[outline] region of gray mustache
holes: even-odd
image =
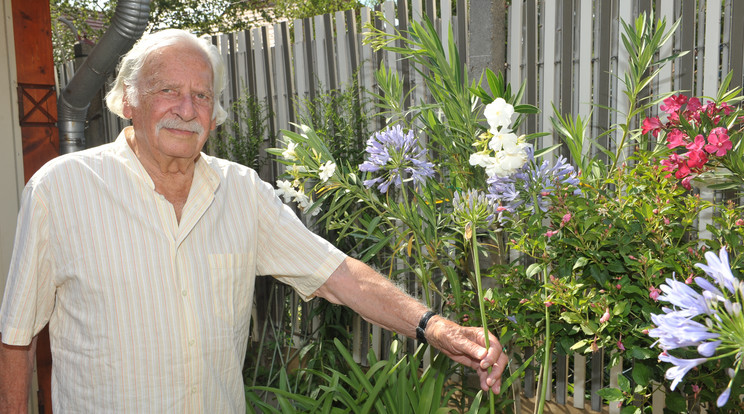
[[[188,131],[193,132],[201,135],[204,131],[204,127],[195,120],[189,121],[188,122],[176,119],[171,118],[169,119],[161,119],[158,123],[156,127],[156,132],[158,132],[163,128],[176,129]]]

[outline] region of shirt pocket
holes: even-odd
[[[248,271],[249,255],[245,254],[209,254],[209,269],[212,288],[212,301],[215,315],[218,320],[227,324],[226,328],[237,330],[246,323],[253,298],[253,288],[252,278]]]

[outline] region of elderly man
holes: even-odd
[[[23,194],[14,252],[0,316],[0,401],[3,412],[25,412],[37,334],[48,322],[53,356],[52,398],[55,412],[240,412],[246,411],[241,372],[248,336],[255,275],[269,274],[288,284],[307,299],[317,296],[351,307],[369,321],[405,335],[425,340],[455,360],[478,370],[482,389],[497,392],[507,360],[495,336],[487,353],[482,329],[463,327],[436,315],[360,262],[348,257],[309,231],[275,195],[273,189],[248,168],[200,153],[210,132],[226,117],[217,99],[224,85],[224,69],[216,48],[184,31],[167,30],[142,38],[122,60],[116,84],[106,101],[112,111],[132,121],[113,143],[57,158],[46,165],[30,180]]]

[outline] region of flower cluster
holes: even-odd
[[[733,123],[727,122],[727,118],[735,109],[726,102],[717,103],[713,101],[705,103],[696,97],[688,98],[683,95],[673,95],[663,100],[660,109],[668,115],[665,124],[659,117],[645,118],[642,125],[642,133],[658,137],[661,131],[665,133],[667,147],[673,151],[668,159],[662,161],[666,171],[673,173],[677,179],[681,179],[684,187],[690,189],[690,181],[696,176],[710,169],[709,161],[714,157],[723,158],[733,146],[730,137],[730,129]],[[735,116],[733,121],[737,121]]]
[[[286,180],[279,179],[276,183],[277,188],[275,192],[278,197],[283,197],[285,203],[295,202],[300,210],[305,213],[308,213],[314,216],[320,213],[320,208],[312,208],[313,204],[313,200],[311,195],[312,189],[308,191],[305,187],[305,179],[319,180],[321,184],[327,182],[333,177],[336,172],[336,164],[332,161],[328,161],[322,162],[321,157],[316,151],[309,151],[296,142],[288,141],[285,148],[281,149],[280,153],[283,158],[289,165],[285,173],[292,179]],[[309,167],[304,164],[309,164],[317,167]]]
[[[479,228],[484,228],[490,226],[503,209],[490,200],[486,194],[477,190],[471,189],[465,192],[455,192],[452,203],[453,205],[453,220],[468,232],[472,227]],[[466,234],[468,239],[471,234]]]
[[[427,158],[427,150],[422,147],[411,129],[405,134],[399,124],[376,133],[368,139],[366,148],[367,156],[366,161],[359,166],[360,171],[379,174],[378,176],[364,181],[364,184],[368,189],[376,185],[382,194],[387,192],[391,184],[400,187],[404,182],[411,181],[417,184],[423,184],[426,178],[434,176],[434,165]]]
[[[518,137],[510,128],[514,117],[514,107],[502,98],[497,98],[485,107],[484,113],[490,129],[479,138],[482,138],[473,145],[481,149],[470,156],[469,163],[485,168],[488,177],[505,177],[512,174],[526,163],[528,159],[528,152],[531,148],[530,144],[526,143],[522,137]]]
[[[657,300],[670,303],[674,308],[663,308],[663,314],[652,314],[652,320],[656,327],[648,331],[650,336],[659,339],[655,342],[663,351],[659,357],[661,361],[674,365],[666,371],[666,378],[672,380],[672,391],[690,370],[707,361],[732,356],[736,357],[736,368],[730,372],[731,378],[727,387],[716,401],[719,407],[723,406],[729,399],[734,378],[740,369],[744,350],[744,333],[741,329],[744,324],[744,317],[741,304],[744,285],[732,273],[726,250],[722,248],[718,256],[712,252],[705,252],[706,264],[695,265],[707,274],[708,278],[698,276],[694,279],[701,293],[681,281],[669,279],[659,287],[663,293]],[[686,359],[673,356],[668,351],[695,346],[699,358]]]
[[[553,166],[545,159],[539,166],[535,161],[532,148],[527,148],[527,162],[510,176],[493,176],[488,179],[489,189],[489,198],[498,201],[505,210],[513,212],[520,207],[533,211],[546,211],[549,203],[548,196],[556,193],[560,189],[575,187],[572,192],[577,195],[582,191],[578,188],[579,180],[574,169],[563,157],[559,157]]]

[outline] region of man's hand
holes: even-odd
[[[429,343],[455,361],[462,364],[475,369],[480,379],[480,386],[485,391],[490,390],[496,394],[500,393],[502,373],[508,364],[508,357],[503,351],[502,346],[496,337],[489,333],[489,348],[486,352],[484,330],[480,327],[464,327],[436,315],[429,322],[426,328],[426,338]],[[491,367],[491,373],[487,372]]]

